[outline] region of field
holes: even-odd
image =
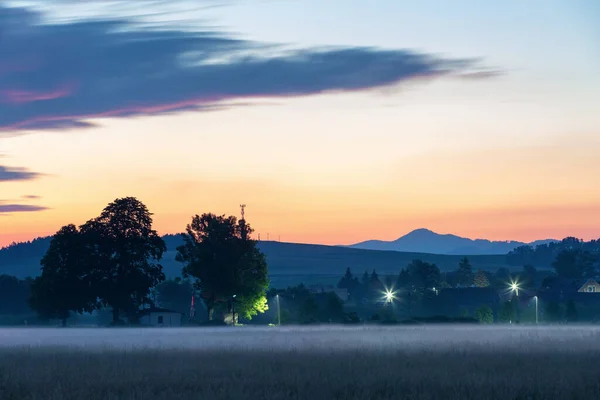
[[[376,399],[537,399],[573,399],[596,398],[600,388],[597,372],[600,353],[600,329],[592,327],[466,327],[462,326],[428,327],[326,327],[309,328],[151,329],[0,329],[0,399],[87,399]]]

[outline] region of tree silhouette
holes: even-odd
[[[473,281],[476,287],[482,288],[490,286],[490,283],[488,278],[486,274],[483,270],[480,269],[475,273]]]
[[[345,273],[336,286],[341,289],[347,289],[349,297],[353,299],[357,299],[360,291],[360,284],[357,277],[354,277],[350,269],[351,268],[347,268]]]
[[[80,230],[85,237],[85,248],[89,255],[89,264],[94,286],[103,305],[111,308],[113,313],[113,323],[120,323],[120,312],[125,312],[131,320],[135,320],[139,314],[140,307],[151,302],[149,295],[151,288],[164,281],[165,276],[159,263],[166,248],[165,243],[152,227],[152,215],[144,204],[134,197],[119,198],[108,205],[99,216],[83,224]]]
[[[514,321],[516,314],[516,312],[513,301],[505,301],[502,305],[502,306],[499,313],[499,317],[500,321],[505,322],[510,322]]]
[[[456,276],[457,284],[464,287],[469,287],[473,284],[474,276],[473,272],[472,267],[468,258],[464,257],[459,263],[459,267],[457,271]]]
[[[475,312],[475,316],[478,320],[481,323],[486,324],[490,324],[494,322],[494,318],[493,311],[488,305],[482,305],[482,306],[478,308]]]
[[[202,298],[207,308],[208,319],[212,321],[215,308],[219,304],[226,303],[231,304],[235,294],[235,310],[248,319],[260,312],[267,310],[266,289],[269,283],[267,275],[267,265],[265,257],[256,246],[257,242],[249,238],[253,230],[245,221],[238,222],[234,216],[219,216],[209,213],[201,216],[195,215],[183,236],[184,244],[178,247],[176,260],[185,263],[183,274],[194,278],[196,287],[200,290]]]
[[[594,275],[594,267],[595,257],[589,252],[578,249],[572,250],[564,250],[559,253],[552,265],[559,277],[577,279],[585,277],[589,277]]]
[[[575,322],[579,319],[578,318],[575,302],[573,300],[569,300],[566,305],[566,307],[565,316],[568,322]]]
[[[7,275],[0,275],[0,314],[10,314],[14,315],[30,313],[31,310],[28,304],[28,301],[30,297],[30,289],[31,279],[21,280],[13,276]]]
[[[92,279],[87,269],[84,239],[75,225],[68,225],[63,227],[53,236],[48,249],[41,261],[42,269],[41,275],[32,282],[31,289],[30,305],[42,319],[61,319],[64,327],[71,312],[77,312],[92,311],[96,305],[96,297]]]
[[[418,289],[424,290],[425,289],[431,289],[435,287],[438,287],[441,282],[441,274],[439,269],[436,265],[418,260],[414,260],[407,266],[408,275],[411,285]]]

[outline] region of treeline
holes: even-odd
[[[48,249],[41,261],[42,274],[30,282],[29,306],[42,318],[62,320],[64,325],[72,313],[87,313],[98,310],[110,309],[112,313],[112,324],[122,324],[122,315],[131,323],[138,322],[145,309],[162,301],[164,307],[169,305],[168,297],[180,309],[184,299],[176,297],[185,292],[189,306],[192,295],[197,295],[206,308],[208,320],[212,319],[215,310],[225,308],[231,313],[234,300],[236,311],[243,317],[249,319],[266,308],[267,268],[265,257],[256,247],[256,242],[250,239],[252,229],[244,220],[211,214],[195,215],[182,236],[183,244],[178,246],[176,259],[183,264],[182,273],[186,280],[171,281],[169,286],[163,285],[165,278],[160,261],[166,249],[166,243],[152,228],[152,215],[144,204],[135,198],[129,197],[116,200],[108,205],[99,216],[78,227],[72,224],[63,227],[53,236]]]
[[[583,255],[597,257],[600,253],[600,240],[592,240],[587,242],[573,237],[568,237],[559,242],[555,242],[534,246],[536,247],[526,245],[518,247],[507,254],[507,263],[514,266],[527,265],[531,265],[537,268],[548,269],[552,267],[559,254],[566,251],[572,252],[576,252]]]

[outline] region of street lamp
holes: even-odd
[[[232,322],[234,326],[236,325],[235,314],[235,300],[236,296],[235,293],[232,297]]]
[[[517,297],[519,294],[519,287],[518,282],[511,282],[510,288],[511,292],[515,292]]]
[[[538,323],[538,295],[534,296],[535,302],[535,312],[536,326]]]
[[[385,296],[386,300],[389,304],[390,303],[395,299],[395,293],[393,291],[387,290],[386,289]]]
[[[277,304],[278,316],[278,326],[282,325],[281,324],[280,311],[280,303],[279,294],[277,294],[276,297]]]

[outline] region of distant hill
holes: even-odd
[[[405,252],[409,251],[423,253],[450,255],[483,255],[506,254],[521,246],[527,245],[534,246],[555,242],[557,241],[553,239],[540,240],[532,243],[526,243],[515,241],[491,241],[483,239],[469,239],[450,234],[439,234],[427,229],[417,229],[393,241],[388,241],[370,240],[351,245],[346,247],[361,249],[394,251]]]
[[[440,255],[409,252],[363,250],[345,247],[260,241],[259,248],[265,253],[269,267],[269,276],[273,286],[279,287],[304,283],[336,283],[348,266],[355,274],[360,275],[366,270],[370,272],[375,268],[380,275],[396,274],[415,258],[434,263],[443,271],[453,270],[457,268],[460,255]],[[0,250],[0,274],[8,274],[23,278],[30,276],[35,277],[40,273],[40,261],[47,249],[50,241],[50,237],[36,239],[31,242],[19,243]],[[179,235],[167,235],[162,238],[166,241],[168,251],[163,256],[162,264],[167,277],[180,276],[182,264],[175,261],[176,247],[183,242]],[[481,255],[469,257],[474,267],[495,272],[500,267],[510,268],[506,261],[506,255]]]

